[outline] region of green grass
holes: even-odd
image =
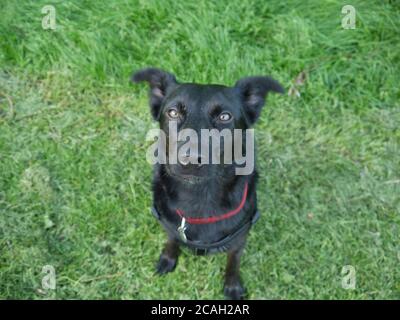
[[[299,88],[301,97],[270,96],[256,129],[260,178],[258,194],[262,217],[251,233],[242,263],[242,275],[251,299],[400,299],[400,41],[400,6],[398,1],[351,1],[357,12],[356,30],[341,29],[341,6],[350,3],[339,1],[260,1],[242,0],[220,1],[51,1],[57,11],[57,31],[43,30],[41,9],[48,1],[1,1],[0,43],[0,298],[117,299],[172,299],[221,298],[225,255],[197,257],[184,250],[175,273],[162,277],[154,276],[154,266],[165,238],[161,228],[151,214],[151,168],[145,159],[145,134],[153,126],[147,104],[147,87],[129,84],[131,71],[150,65],[172,71],[180,80],[232,84],[243,75],[268,74],[279,80],[288,89],[301,70],[307,73],[306,83]],[[56,291],[41,289],[43,265],[54,265],[57,275]],[[346,265],[355,266],[357,279],[355,291],[341,288],[341,269]]]

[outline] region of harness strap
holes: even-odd
[[[224,251],[229,248],[228,243],[243,232],[249,228],[258,221],[260,215],[258,210],[256,211],[251,220],[250,220],[244,224],[238,229],[233,233],[213,243],[203,243],[199,241],[194,241],[187,239],[185,243],[180,239],[175,226],[173,226],[160,215],[156,208],[152,206],[151,210],[156,219],[170,232],[182,243],[193,249],[198,253],[204,254],[209,253]]]
[[[227,219],[237,214],[241,211],[245,204],[247,198],[248,188],[248,184],[246,180],[245,184],[242,198],[240,203],[238,207],[226,213],[216,216],[211,216],[203,218],[199,218],[187,217],[182,210],[178,209],[177,208],[176,213],[183,219],[184,217],[186,221],[190,224],[208,224],[213,223]]]

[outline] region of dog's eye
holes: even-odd
[[[179,113],[178,110],[171,108],[173,109],[169,109],[168,112],[167,111],[169,117],[172,118],[177,118],[179,117]]]
[[[219,120],[223,122],[226,122],[231,120],[232,119],[232,115],[228,112],[224,112],[219,115]]]

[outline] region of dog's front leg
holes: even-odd
[[[240,261],[241,255],[243,251],[243,245],[239,249],[235,249],[228,251],[227,256],[227,262],[225,275],[224,294],[226,298],[234,300],[239,300],[244,298],[245,290],[241,283],[240,276]]]
[[[173,238],[169,238],[169,239],[166,243],[164,248],[161,254],[158,262],[156,268],[156,272],[161,275],[173,271],[177,263],[178,258],[180,251],[179,242]]]

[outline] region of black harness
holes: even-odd
[[[245,231],[249,230],[252,225],[259,219],[260,215],[258,210],[256,211],[251,220],[248,221],[231,234],[213,243],[203,243],[200,241],[195,241],[187,239],[186,238],[184,242],[181,238],[179,234],[178,229],[162,217],[153,205],[151,209],[153,215],[155,216],[160,223],[169,233],[173,235],[183,244],[194,250],[196,254],[208,254],[226,251],[230,247],[229,243]]]

